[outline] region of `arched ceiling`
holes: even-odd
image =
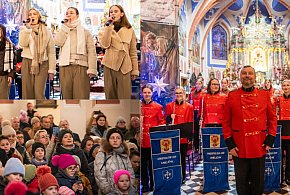
[[[209,31],[214,25],[218,23],[222,23],[226,24],[230,27],[237,26],[239,21],[239,16],[246,17],[246,23],[250,22],[249,21],[249,16],[252,16],[255,12],[255,8],[256,0],[225,0],[221,1],[207,0],[185,0],[185,2],[191,1],[190,5],[192,6],[192,14],[189,19],[191,19],[190,30],[188,36],[188,44],[190,44],[196,27],[200,27],[205,30],[205,36],[206,38]],[[274,17],[278,25],[285,25],[285,29],[287,29],[290,23],[290,0],[258,0],[259,9],[261,10],[262,15],[267,17],[267,23],[271,23],[272,17]],[[216,2],[210,4],[209,2]],[[199,17],[199,20],[195,19]]]

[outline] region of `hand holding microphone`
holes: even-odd
[[[33,19],[27,18],[29,19],[23,20],[23,23],[27,25],[28,23],[30,26],[33,21],[34,23],[34,19]]]
[[[105,24],[106,26],[110,26],[115,18],[115,16],[111,16],[113,17],[109,17],[106,22]]]

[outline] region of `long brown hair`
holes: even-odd
[[[41,19],[42,17],[41,13],[35,8],[31,8],[28,10],[28,14],[29,16],[29,12],[32,10],[36,11],[38,16],[38,24],[42,24],[46,26],[48,25]]]
[[[132,28],[132,26],[129,22],[124,11],[123,7],[119,5],[112,5],[109,10],[109,17],[110,15],[110,11],[113,6],[114,6],[118,7],[122,14],[123,13],[125,14],[121,17],[120,21],[121,19],[120,23],[122,27],[127,27],[128,29]]]

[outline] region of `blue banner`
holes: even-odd
[[[281,126],[277,126],[277,132],[275,142],[273,148],[272,147],[269,151],[268,150],[266,155],[265,170],[265,176],[264,191],[268,192],[273,191],[277,191],[281,189],[280,185],[281,181],[281,133]]]
[[[180,133],[179,130],[169,130],[167,131],[163,131],[151,132],[150,135],[152,155],[152,161],[154,181],[154,190],[153,194],[156,195],[166,194],[179,195],[181,194],[180,190],[181,186],[182,173],[181,173],[180,150],[180,145],[179,141],[180,137]]]
[[[224,141],[223,135],[221,127],[207,127],[202,129],[202,140],[203,152],[204,182],[204,186],[203,193],[214,192],[226,190],[229,190],[228,173],[228,150]]]

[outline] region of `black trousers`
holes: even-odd
[[[151,152],[151,148],[141,148],[141,182],[143,189],[148,189],[148,192],[151,188],[152,190],[154,185],[153,174],[152,163]],[[149,178],[150,180],[150,189],[149,186]]]
[[[195,150],[199,150],[200,142],[199,137],[200,131],[200,127],[199,122],[200,118],[198,116],[198,110],[194,110],[194,132],[193,136],[194,144],[194,148]]]
[[[264,190],[264,183],[265,161],[265,156],[264,156],[260,158],[238,158],[233,156],[235,173],[236,181],[236,187],[238,195],[262,195]]]
[[[186,157],[188,146],[188,144],[186,143],[182,144],[180,144],[180,152],[181,158],[182,174],[182,180],[185,180],[186,176]]]
[[[290,181],[290,140],[284,140],[286,139],[282,140],[282,160],[283,158],[284,151],[286,151],[286,161],[285,176],[285,180],[288,181],[286,180]],[[282,168],[281,170],[283,170]],[[283,177],[282,178],[283,180]]]

